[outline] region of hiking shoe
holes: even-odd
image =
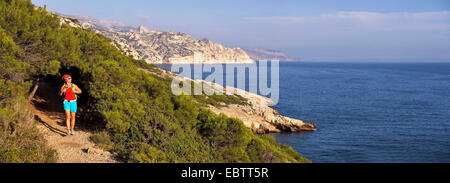
[[[73,130],[71,130],[71,135],[75,135],[75,131]]]
[[[71,135],[71,130],[68,130],[67,133],[67,135]]]

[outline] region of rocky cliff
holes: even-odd
[[[228,105],[224,107],[209,106],[210,109],[216,113],[222,113],[228,116],[237,118],[243,121],[244,125],[251,129],[255,133],[271,133],[286,132],[309,131],[315,131],[316,127],[315,123],[304,122],[301,120],[290,118],[279,114],[279,112],[269,106],[273,105],[273,101],[269,98],[241,90],[242,89],[233,88],[237,94],[247,99],[247,100],[250,105],[240,105],[236,104]],[[220,87],[214,86],[218,89],[223,91],[224,89]],[[213,84],[202,81],[200,81],[209,85]]]
[[[80,22],[81,27],[92,30],[114,40],[117,46],[124,50],[126,54],[136,59],[144,59],[147,63],[154,64],[189,63],[198,62],[200,58],[203,63],[252,63],[253,61],[246,52],[239,48],[228,48],[218,43],[214,43],[207,39],[195,39],[187,34],[179,32],[172,32],[151,30],[143,25],[135,28],[116,22],[98,20],[87,16],[71,16]]]
[[[258,48],[254,48],[250,49],[244,49],[244,51],[248,54],[251,59],[256,60],[265,60],[272,61],[276,60],[281,61],[290,61],[299,60],[289,57],[288,55],[281,51],[273,50],[269,50]]]

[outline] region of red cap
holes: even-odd
[[[72,77],[70,75],[66,74],[62,76],[62,79],[65,80],[70,77]]]

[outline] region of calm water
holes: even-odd
[[[318,131],[303,133],[287,133],[274,135],[279,142],[290,145],[300,153],[314,162],[450,162],[450,63],[425,64],[421,63],[303,63],[280,63],[280,101],[274,108],[284,115],[317,123]]]
[[[308,132],[273,134],[278,142],[292,146],[298,152],[314,162],[450,162],[450,63],[346,63],[280,62],[280,99],[278,104],[274,107],[283,115],[318,124],[318,130],[314,132]]]

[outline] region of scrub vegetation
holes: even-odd
[[[129,162],[309,162],[290,147],[276,143],[273,137],[266,135],[254,135],[240,120],[222,115],[218,115],[203,107],[205,103],[218,105],[222,103],[243,103],[245,100],[233,95],[231,99],[224,96],[202,97],[176,96],[171,93],[169,81],[137,69],[146,64],[139,60],[134,60],[112,45],[110,40],[91,31],[60,24],[60,16],[47,12],[44,8],[36,7],[28,0],[0,0],[0,162],[51,162],[55,160],[56,152],[48,148],[36,128],[32,112],[27,109],[27,98],[38,78],[59,77],[67,70],[77,71],[75,80],[84,92],[80,97],[87,102],[80,104],[85,109],[80,118],[103,127],[90,138],[106,149],[116,153],[123,159]],[[155,66],[146,66],[150,69]]]

